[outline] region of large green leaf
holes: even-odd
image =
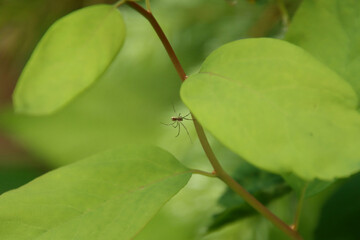
[[[269,39],[246,39],[227,44],[215,51],[206,59],[199,73],[189,77],[182,87],[181,92],[182,99],[202,125],[230,149],[258,167],[277,173],[293,172],[302,178],[309,180],[316,178],[330,180],[336,177],[342,177],[358,171],[360,167],[360,116],[356,110],[358,99],[350,85],[329,69],[300,48],[281,40]]]
[[[301,6],[293,19],[286,37],[287,40],[303,48],[333,69],[352,85],[358,94],[360,94],[360,37],[360,1],[356,0],[304,0]]]
[[[172,155],[158,148],[137,146],[137,148],[124,147],[97,155],[51,172],[16,190],[5,193],[0,198],[0,238],[5,240],[54,239],[133,239],[164,204],[182,188],[183,188],[191,176],[191,172],[177,161]]]
[[[75,98],[73,102],[54,114],[38,117],[15,114],[11,111],[0,111],[0,131],[7,133],[14,141],[18,142],[46,164],[57,167],[68,164],[98,152],[127,143],[153,143],[161,133],[168,133],[169,139],[182,142],[174,138],[175,133],[171,127],[164,126],[159,122],[168,122],[173,113],[172,103],[176,103],[180,86],[180,82],[175,71],[154,31],[150,28],[146,19],[134,11],[124,11],[125,20],[134,27],[127,30],[127,39],[121,52],[116,58],[114,62],[93,86]],[[137,67],[141,65],[141,72]],[[166,140],[169,144],[173,141]]]
[[[96,5],[79,10],[64,17],[53,24],[44,36],[34,51],[23,72],[14,93],[14,102],[16,111],[23,113],[34,114],[48,114],[53,112],[62,107],[77,95],[92,84],[108,67],[121,48],[125,34],[125,29],[122,17],[118,10],[110,5]]]

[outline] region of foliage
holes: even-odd
[[[352,225],[359,208],[357,185],[360,162],[360,118],[358,110],[360,55],[358,44],[360,39],[359,20],[360,2],[355,0],[304,0],[298,8],[300,1],[271,0],[257,1],[239,0],[237,6],[233,1],[201,0],[168,1],[158,0],[149,8],[149,1],[120,1],[112,5],[98,4],[78,10],[56,21],[39,42],[21,74],[13,96],[15,115],[9,106],[0,111],[0,127],[6,136],[25,148],[40,162],[53,170],[12,191],[8,191],[41,174],[38,170],[18,167],[12,173],[6,168],[0,180],[3,193],[0,197],[0,239],[14,239],[232,239],[239,236],[243,239],[300,239],[298,232],[306,239],[358,239],[359,231]],[[154,25],[152,10],[170,39],[181,63],[191,73],[181,86],[163,47],[169,51],[165,36],[154,34],[162,30]],[[183,102],[190,110],[195,121],[196,132],[184,119],[180,138],[173,139],[177,130],[160,125],[172,114],[187,113],[179,98],[179,92]],[[267,206],[259,209],[243,188]],[[201,126],[205,127],[213,149],[221,161],[221,166],[213,153]],[[275,226],[256,215],[253,206]],[[169,54],[176,68],[183,68],[175,60],[176,56]],[[138,13],[150,19],[154,29]],[[209,169],[203,149],[213,167]],[[227,185],[225,190],[219,179]],[[276,214],[269,217],[269,210]],[[189,130],[188,137],[183,127]]]
[[[292,172],[305,179],[310,180],[317,178],[331,180],[337,177],[345,177],[359,170],[360,149],[356,147],[360,140],[360,116],[357,112],[357,96],[351,87],[343,80],[300,48],[280,40],[268,39],[248,39],[234,42],[225,45],[215,51],[206,59],[198,73],[191,76],[182,86],[181,95],[184,102],[194,114],[197,120],[226,146],[233,151],[255,165],[272,172],[281,173]]]
[[[132,239],[166,201],[179,191],[187,182],[191,175],[190,171],[177,162],[175,158],[161,149],[144,147],[132,148],[123,148],[103,153],[61,168],[46,174],[18,190],[5,193],[0,200],[2,225],[0,229],[0,235],[5,239],[80,239],[99,238],[112,239],[116,237],[123,239]]]
[[[245,188],[263,204],[267,204],[276,199],[290,192],[291,188],[286,183],[281,176],[264,171],[258,169],[249,164],[244,164],[235,171],[233,178]],[[212,224],[208,227],[211,232],[225,225],[243,218],[256,214],[256,211],[246,202],[241,197],[234,193],[231,189],[227,189],[225,193],[219,198],[219,205],[223,206],[226,209],[215,215]]]
[[[125,33],[122,18],[116,8],[105,5],[99,5],[85,8],[73,14],[70,14],[52,25],[34,51],[22,74],[14,94],[14,103],[16,111],[31,114],[48,114],[57,110],[90,85],[105,71],[122,46]],[[57,90],[62,88],[62,92]],[[117,26],[115,29],[113,25]]]

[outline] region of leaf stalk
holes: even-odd
[[[213,173],[207,172],[201,170],[195,169],[191,169],[191,171],[193,174],[197,174],[209,177],[217,177],[217,175],[214,171]]]

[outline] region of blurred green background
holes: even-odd
[[[116,60],[96,85],[83,94],[67,107],[54,115],[45,117],[33,117],[14,115],[11,105],[11,96],[17,80],[34,47],[49,26],[57,19],[66,14],[79,8],[98,3],[113,3],[108,1],[76,1],[72,0],[58,1],[36,0],[32,1],[18,0],[0,0],[0,128],[1,132],[0,153],[1,159],[0,164],[5,166],[22,165],[36,166],[41,171],[47,170],[66,164],[107,148],[127,142],[152,142],[182,154],[189,146],[191,142],[186,137],[172,138],[177,132],[158,123],[169,121],[174,105],[177,112],[188,113],[179,102],[179,93],[180,81],[159,40],[150,26],[141,16],[126,6],[122,6],[120,10],[123,14],[127,25],[127,35],[124,47]],[[157,0],[152,2],[154,13],[173,45],[187,73],[194,72],[209,53],[226,42],[242,38],[256,36],[281,35],[281,15],[275,2],[262,0],[257,2],[243,0],[236,2],[231,1],[207,0],[194,1],[188,0],[177,1]],[[292,8],[297,4],[291,3]]]
[[[180,80],[156,34],[143,17],[126,6],[119,7],[125,18],[127,29],[126,40],[122,50],[112,65],[96,84],[61,111],[53,115],[44,117],[32,117],[13,114],[11,103],[11,96],[17,80],[34,47],[49,26],[57,19],[75,10],[89,5],[101,3],[111,3],[115,1],[85,0],[0,0],[0,193],[20,186],[49,170],[59,167],[106,149],[125,144],[154,144],[168,150],[187,166],[212,171],[203,153],[191,123],[185,123],[190,133],[191,141],[183,129],[176,139],[177,130],[160,124],[169,122],[173,113],[173,104],[177,113],[187,114],[188,110],[181,103],[179,97]],[[221,0],[152,0],[152,11],[166,33],[187,73],[193,73],[210,52],[227,42],[250,37],[282,37],[286,28],[277,0],[239,1]],[[220,239],[279,240],[287,238],[262,217],[253,215],[240,221],[233,222],[213,232],[208,231],[214,215],[225,209],[218,202],[226,187],[219,181],[195,175],[184,190],[167,204],[164,208],[136,239],[171,239],[175,240],[196,239],[211,240]],[[314,234],[320,214],[322,203],[340,186],[339,184],[308,200],[300,227],[305,239],[315,239]],[[286,221],[292,222],[296,200],[295,193],[283,194],[270,204],[271,209]],[[238,167],[244,165],[243,161],[223,147],[210,136],[211,142],[217,155],[230,173],[235,174]],[[289,0],[284,2],[291,18],[301,1],[297,0]],[[319,229],[316,236],[322,236]]]

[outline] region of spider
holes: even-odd
[[[176,136],[174,137],[178,137],[180,133],[181,127],[182,126],[185,130],[190,139],[191,139],[188,131],[186,127],[182,122],[185,120],[193,120],[192,118],[188,118],[188,117],[191,113],[186,114],[188,115],[183,116],[182,117],[180,112],[178,115],[179,116],[175,116],[171,117],[171,123],[162,123],[163,125],[172,126],[174,128],[178,128],[178,132]],[[173,105],[174,112],[176,113],[175,108]]]

